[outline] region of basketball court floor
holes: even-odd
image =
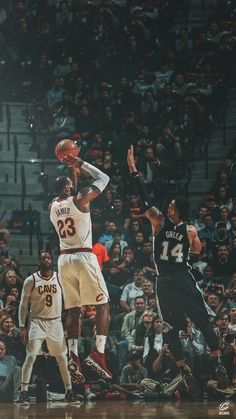
[[[161,403],[152,402],[144,403],[140,402],[114,401],[108,401],[104,402],[88,402],[77,406],[65,405],[64,403],[52,402],[45,404],[33,404],[28,407],[22,407],[16,404],[0,404],[0,418],[7,419],[49,419],[53,418],[58,419],[73,419],[77,418],[100,419],[127,419],[131,418],[142,419],[147,419],[151,418],[160,419],[167,419],[172,418],[181,419],[200,418],[204,419],[211,418],[213,419],[223,417],[230,418],[236,418],[236,403],[231,401],[223,402],[198,402],[194,403],[188,402],[165,402]]]

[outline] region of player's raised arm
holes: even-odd
[[[87,173],[94,179],[92,183],[89,187],[84,188],[79,191],[75,203],[83,207],[85,206],[99,195],[105,188],[110,180],[109,176],[91,164],[84,161],[79,157],[74,157],[72,154],[64,159],[64,163],[74,172],[76,167],[79,167],[83,171]]]
[[[141,179],[140,178],[136,167],[134,155],[134,149],[132,144],[128,150],[127,157],[127,161],[132,180],[137,191],[141,199],[145,211],[145,215],[150,221],[154,229],[154,231],[156,231],[162,222],[163,218],[162,214],[156,207],[152,206],[146,190],[144,185]]]

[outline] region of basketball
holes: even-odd
[[[77,145],[76,142],[73,141],[68,139],[63,139],[65,140],[62,140],[56,145],[55,150],[55,154],[57,158],[60,162],[63,162],[64,158],[72,154],[75,158],[76,157],[78,156],[78,152],[79,150]]]

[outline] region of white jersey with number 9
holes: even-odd
[[[50,215],[50,219],[54,226],[56,230],[59,237],[60,243],[60,249],[87,248],[92,248],[92,239],[91,230],[92,232],[90,212],[82,213],[76,206],[73,201],[73,197],[69,197],[63,200],[59,200],[57,197],[52,203],[51,206]]]

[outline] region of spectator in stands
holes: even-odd
[[[223,167],[221,167],[217,172],[217,177],[212,188],[212,191],[215,196],[217,195],[217,191],[219,191],[219,187],[224,187],[228,193],[229,186],[228,183],[229,183],[229,179],[227,169],[228,168]],[[227,167],[227,159],[225,163],[226,165],[226,167]]]
[[[193,222],[194,225],[198,231],[202,230],[205,227],[204,218],[207,214],[207,207],[203,205],[202,204],[199,208],[197,215],[197,217]]]
[[[108,218],[113,220],[116,224],[119,230],[123,232],[125,232],[128,230],[130,221],[130,215],[129,210],[125,208],[124,201],[121,196],[116,196],[113,201],[113,205],[109,214],[108,213]]]
[[[233,260],[230,256],[229,247],[226,245],[222,244],[218,246],[217,254],[213,262],[213,269],[221,279],[225,287],[227,287],[229,282],[230,276],[235,270],[235,260]]]
[[[121,239],[122,235],[119,229],[117,229],[113,231],[112,236],[113,237],[112,240],[110,240],[106,241],[105,246],[108,254],[113,246],[113,250],[115,244],[119,244],[121,248],[121,254],[122,254],[125,247],[128,246],[128,245],[126,241]]]
[[[160,62],[159,68],[155,73],[156,82],[156,86],[158,90],[163,90],[165,86],[165,85],[169,83],[174,72],[173,71],[170,67],[170,66],[168,62],[162,62],[161,64]]]
[[[17,361],[10,351],[10,355],[7,354],[8,350],[7,344],[0,339],[0,402],[11,403],[15,400],[17,401],[17,397],[19,393],[21,381],[21,368],[17,365]]]
[[[109,261],[109,256],[107,252],[106,247],[102,244],[98,242],[99,234],[93,234],[93,238],[92,251],[97,257],[100,269],[103,270],[103,264],[104,264]]]
[[[105,244],[108,240],[109,241],[113,240],[113,233],[117,228],[117,227],[116,223],[109,218],[106,222],[105,220],[105,231],[99,238],[99,243]]]
[[[199,236],[201,240],[205,240],[209,249],[211,249],[213,245],[213,243],[215,239],[215,228],[213,219],[211,215],[209,214],[208,214],[204,216],[204,225],[206,226],[199,231]]]
[[[225,289],[225,294],[226,296],[230,294],[231,293],[236,289],[236,272],[233,272],[231,276],[230,281],[226,290]]]
[[[143,349],[144,349],[144,345],[145,341],[149,334],[153,323],[153,320],[157,317],[156,313],[149,309],[146,309],[143,313],[141,317],[134,336],[133,337],[134,341],[134,345]]]
[[[2,284],[0,284],[0,314],[1,312],[1,311],[4,307],[5,303],[5,299],[7,292],[7,291],[6,287]]]
[[[144,277],[142,289],[143,289],[143,296],[145,297],[146,301],[146,306],[148,306],[149,298],[153,293],[154,291],[154,286],[152,281],[145,278]]]
[[[229,326],[229,320],[228,315],[225,311],[225,313],[219,313],[215,318],[215,322],[216,328],[215,326],[214,330],[218,338],[219,343],[221,351],[224,352],[225,341],[224,340],[225,336],[230,333]]]
[[[214,195],[207,195],[205,199],[205,204],[208,210],[208,214],[212,216],[213,222],[216,222],[219,218],[219,208],[216,204],[215,198]],[[204,222],[205,224],[205,220],[204,218]]]
[[[155,293],[153,293],[149,295],[147,304],[147,308],[152,311],[156,313],[157,313],[157,299]]]
[[[122,309],[126,312],[129,312],[135,309],[135,300],[137,296],[141,296],[144,294],[143,289],[143,275],[139,274],[143,271],[139,270],[134,271],[133,277],[134,281],[126,285],[123,289],[120,299],[120,305]]]
[[[2,237],[2,234],[4,235],[5,233],[1,233],[0,242],[0,257],[2,261],[5,258],[9,258],[10,254],[9,256],[9,251],[7,243],[7,239],[6,241],[5,237]]]
[[[142,233],[141,231],[134,234],[134,239],[132,244],[131,245],[134,251],[135,255],[135,258],[138,262],[139,260],[141,253],[142,255],[143,247],[145,239],[143,232]]]
[[[227,207],[229,211],[230,212],[231,212],[233,207],[232,203],[232,199],[229,196],[226,187],[221,185],[216,190],[215,194],[216,200],[216,204],[221,207]]]
[[[68,55],[68,54],[63,53],[60,58],[60,62],[57,63],[53,71],[53,75],[56,77],[64,77],[69,74],[71,73],[71,67],[70,58]]]
[[[16,326],[16,322],[13,316],[8,313],[2,316],[0,320],[0,338],[6,345],[10,354],[15,356],[16,359],[19,364],[23,364],[23,362],[25,355],[25,348],[22,344],[20,340],[20,337],[19,330]]]
[[[63,87],[64,86],[64,82],[63,78],[56,77],[53,82],[52,86],[51,87],[48,91],[47,94],[48,106],[49,110],[50,110],[54,112],[57,108],[62,102],[65,91]]]
[[[144,269],[148,267],[150,264],[150,257],[152,253],[152,244],[150,240],[145,239],[143,243],[141,251],[140,251],[138,256],[139,258],[139,262],[140,264],[143,268]],[[149,269],[145,269],[147,270]]]
[[[230,218],[230,222],[231,226],[230,233],[231,239],[232,239],[236,238],[236,213],[234,214],[232,214]]]
[[[219,218],[217,222],[215,224],[216,228],[219,222],[222,222],[226,224],[227,231],[231,229],[231,225],[229,219],[229,211],[227,207],[226,206],[222,206],[220,209]]]
[[[144,154],[145,155],[141,157],[143,159],[139,158],[137,168],[138,166],[138,170],[140,170],[144,173],[144,177],[147,188],[149,192],[153,189],[153,183],[154,179],[156,179],[158,175],[158,168],[160,164],[160,160],[156,157],[154,151],[152,147],[146,147]]]
[[[128,209],[131,215],[132,219],[137,218],[139,218],[143,217],[143,213],[139,199],[138,195],[136,194],[132,194],[128,195]]]
[[[218,312],[221,306],[221,298],[218,293],[217,295],[213,289],[214,293],[209,291],[209,293],[206,297],[206,301],[211,310],[216,313]]]
[[[146,306],[145,300],[143,296],[137,296],[135,299],[135,309],[125,315],[122,326],[121,333],[121,338],[125,340],[127,344],[127,350],[132,351],[134,350],[134,343],[133,336],[135,336],[135,332],[140,320],[141,316],[145,310]],[[137,348],[137,351],[142,351],[142,348]]]
[[[3,266],[4,269],[3,270],[0,275],[2,279],[3,283],[6,287],[7,291],[8,290],[14,286],[20,287],[21,288],[23,281],[23,279],[13,270],[16,266],[16,264],[12,261],[9,259],[4,259]]]
[[[229,322],[228,326],[229,330],[229,333],[235,335],[236,337],[236,304],[234,308],[233,306],[230,310],[228,316],[229,314]]]
[[[216,252],[216,251],[220,245],[224,245],[229,246],[230,244],[230,233],[231,232],[227,231],[226,224],[223,222],[218,222],[217,225],[215,233],[214,246],[215,247],[214,251]]]

